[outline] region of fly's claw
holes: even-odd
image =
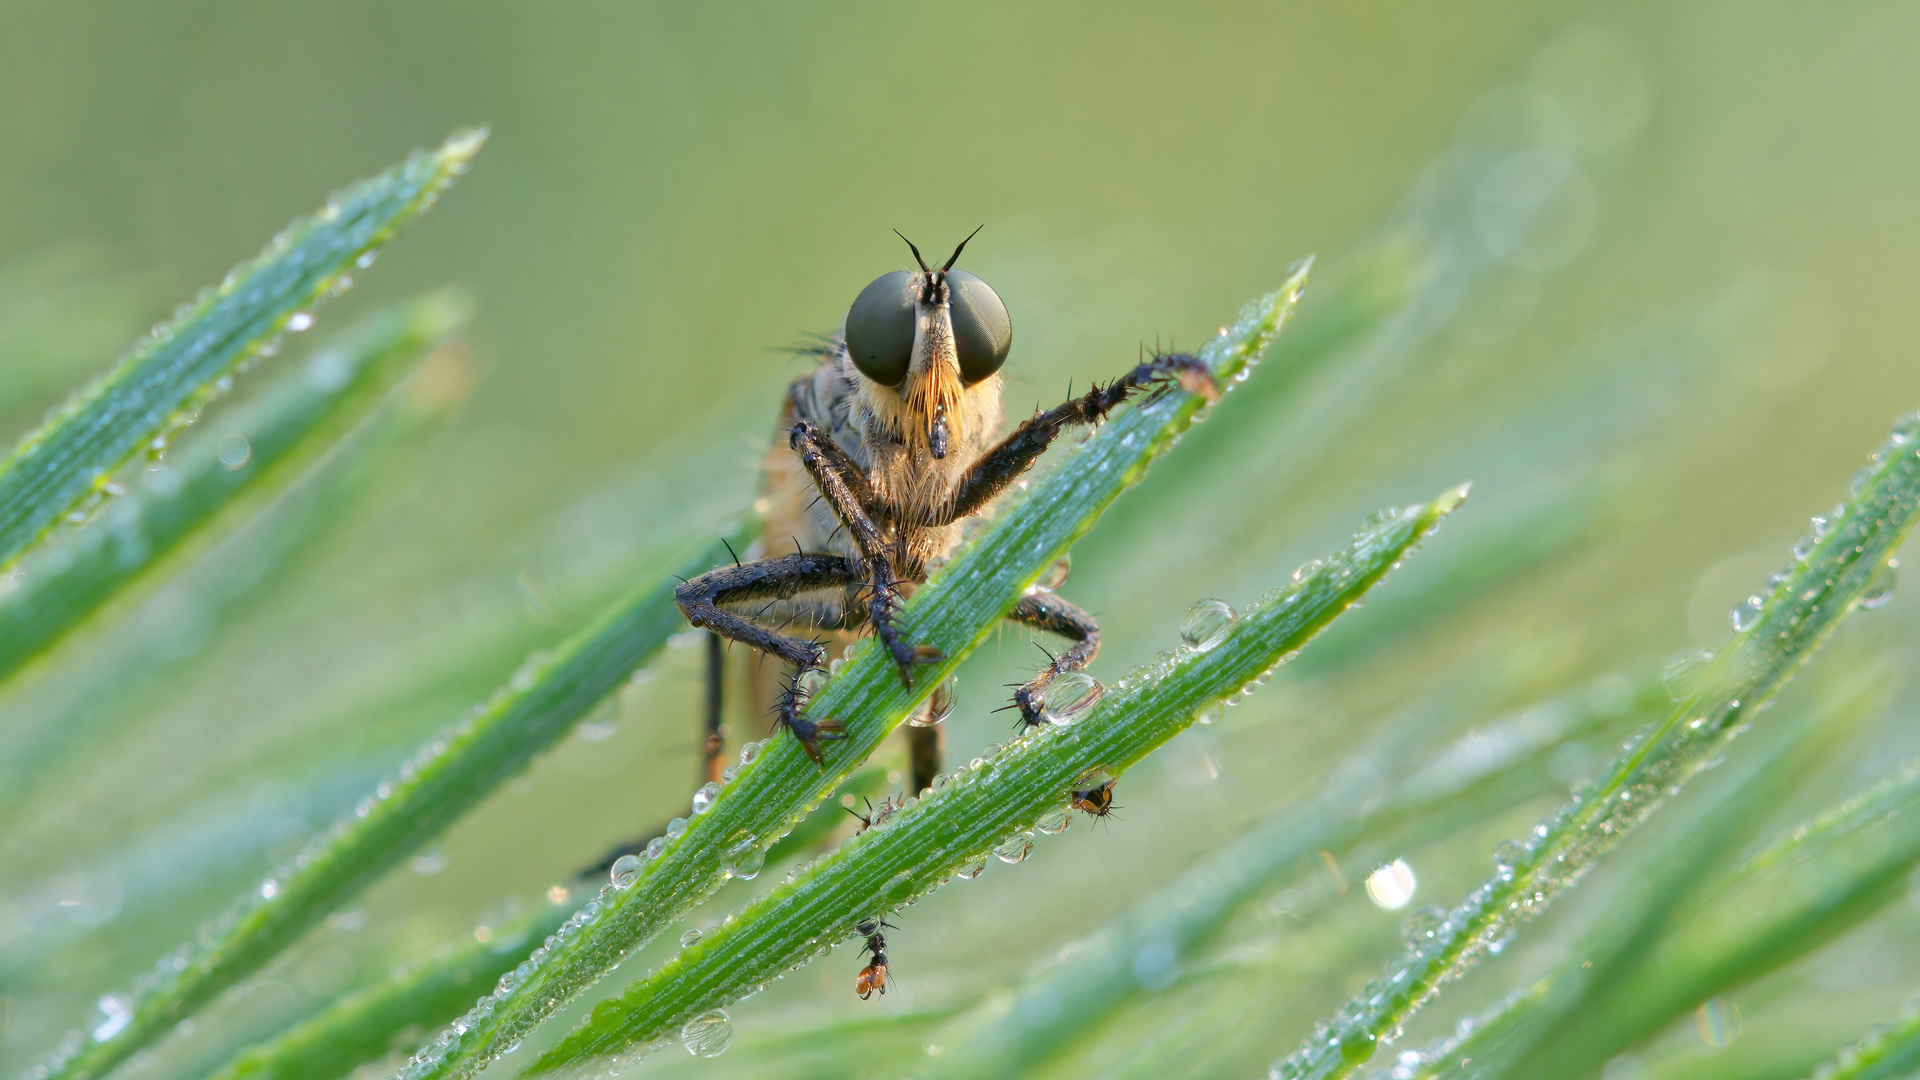
[[[1182,353],[1156,355],[1148,364],[1155,370],[1151,381],[1163,387],[1175,385],[1186,391],[1204,397],[1210,404],[1219,401],[1221,392],[1209,366],[1194,355]]]
[[[935,663],[944,659],[944,653],[936,647],[925,645],[913,645],[896,639],[886,643],[890,656],[897,668],[903,686],[909,688],[913,686],[912,668],[917,664]]]
[[[783,724],[791,730],[810,759],[817,765],[825,765],[818,743],[822,740],[839,740],[845,737],[842,722],[834,719],[812,721],[796,714],[790,717],[783,717]]]

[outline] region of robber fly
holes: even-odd
[[[1136,391],[1177,384],[1211,399],[1219,395],[1206,365],[1189,354],[1154,355],[1117,380],[1032,416],[996,442],[1001,416],[1001,368],[1012,344],[1011,317],[996,291],[971,273],[953,269],[972,234],[936,269],[907,241],[918,269],[885,273],[861,290],[846,314],[843,330],[818,349],[819,364],[790,384],[765,479],[768,548],[793,552],[717,569],[686,582],[677,591],[678,604],[692,626],[710,630],[708,722],[709,770],[719,762],[718,658],[720,638],[740,642],[785,661],[784,684],[768,693],[777,725],[791,731],[813,762],[822,763],[823,743],[843,737],[839,721],[805,717],[801,677],[827,663],[827,641],[781,632],[798,620],[827,635],[844,637],[871,630],[906,685],[912,686],[916,666],[941,659],[937,649],[905,639],[897,623],[902,602],[961,542],[961,522],[986,510],[1068,427],[1098,423]],[[1097,654],[1100,629],[1091,615],[1053,594],[1037,592],[1022,598],[1008,614],[1012,620],[1068,639],[1068,648],[1012,694],[1023,725],[1042,725],[1046,690],[1059,675],[1084,668]],[[938,769],[938,741],[913,748],[915,791],[929,785]],[[934,729],[914,728],[923,739]]]

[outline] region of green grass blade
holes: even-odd
[[[1223,641],[1206,651],[1188,649],[1118,683],[1087,718],[1069,727],[1048,726],[942,779],[885,826],[865,831],[794,876],[621,994],[596,1006],[588,1020],[527,1070],[528,1075],[547,1074],[628,1050],[669,1034],[694,1016],[736,1000],[815,955],[819,943],[845,939],[861,919],[884,916],[931,891],[1005,842],[1032,844],[1034,826],[1047,814],[1064,814],[1073,785],[1095,771],[1118,776],[1193,723],[1197,714],[1246,690],[1362,597],[1465,497],[1462,488],[1426,505],[1380,516],[1316,570],[1265,597],[1236,622]]]
[[[1567,741],[1619,723],[1621,716],[1594,707],[1585,688],[1482,725],[1448,744],[1458,725],[1441,722],[1430,708],[1409,709],[1331,775],[1320,790],[1254,827],[1075,944],[1016,984],[1012,1007],[997,999],[968,1011],[928,1040],[949,1049],[925,1070],[931,1076],[1001,1076],[1035,1062],[1101,1024],[1142,994],[1132,966],[1143,947],[1165,949],[1173,971],[1185,967],[1198,947],[1216,933],[1241,905],[1316,864],[1319,851],[1345,851],[1363,839],[1411,823],[1428,830],[1458,824],[1459,813],[1445,813],[1451,803],[1473,817],[1483,810],[1473,796],[1480,787],[1533,790],[1519,781],[1524,769]],[[1378,799],[1374,787],[1383,776],[1397,778]],[[1378,615],[1378,597],[1368,597],[1368,609]]]
[[[1093,525],[1110,501],[1144,474],[1151,460],[1190,425],[1205,401],[1198,395],[1173,388],[1119,413],[1032,485],[1032,489],[912,597],[900,615],[903,636],[939,649],[944,659],[919,669],[914,688],[902,688],[891,666],[867,640],[807,706],[808,716],[842,720],[847,737],[828,746],[825,770],[811,762],[792,738],[779,737],[742,755],[752,763],[638,871],[634,883],[592,908],[555,948],[535,953],[522,976],[487,998],[415,1057],[404,1074],[410,1080],[468,1076],[482,1068],[724,883],[745,862],[758,866],[765,848],[800,823],[812,806],[838,787],[875,746],[990,633],[1027,587]],[[1248,305],[1233,328],[1200,350],[1222,386],[1231,386],[1264,352],[1294,309],[1308,269],[1301,265],[1279,290]]]
[[[483,943],[469,938],[450,955],[437,957],[398,973],[380,984],[355,991],[268,1041],[245,1050],[209,1076],[207,1080],[326,1080],[351,1074],[358,1065],[387,1053],[395,1033],[412,1026],[436,1027],[471,1003],[476,989],[488,986],[524,959],[528,944],[556,931],[572,911],[567,905],[549,905]]]
[[[45,1063],[46,1077],[96,1077],[150,1042],[215,995],[256,970],[335,908],[457,819],[556,740],[683,626],[672,592],[674,578],[666,575],[633,591],[539,660],[528,663],[455,729],[428,746],[332,829],[271,877],[193,945],[164,960],[137,993],[130,1017],[116,1030],[94,1029],[70,1057]],[[704,571],[724,550],[717,540],[681,569]]]
[[[1861,601],[1879,588],[1886,561],[1920,514],[1920,459],[1914,451],[1920,418],[1909,416],[1896,426],[1892,440],[1872,456],[1872,465],[1857,478],[1856,493],[1836,520],[1822,518],[1750,620],[1660,723],[1634,740],[1603,776],[1530,834],[1512,867],[1474,891],[1436,928],[1430,940],[1413,946],[1347,1004],[1339,1018],[1273,1069],[1278,1080],[1348,1076],[1371,1058],[1384,1038],[1396,1039],[1407,1018],[1448,982],[1461,977],[1482,958],[1501,949],[1520,923],[1542,911],[1717,753],[1801,666]]]
[[[9,566],[53,525],[101,496],[111,473],[138,449],[166,438],[226,385],[241,364],[271,349],[284,329],[304,330],[313,319],[306,311],[343,287],[400,228],[430,206],[464,170],[485,139],[484,131],[458,133],[433,152],[419,152],[392,170],[337,192],[316,215],[295,220],[255,259],[239,266],[140,342],[108,372],[79,391],[40,428],[26,436],[0,464],[0,569]]]
[[[458,332],[468,320],[469,304],[455,293],[437,293],[369,317],[280,379],[260,399],[221,417],[197,438],[175,447],[165,468],[147,475],[148,482],[115,499],[108,510],[69,538],[23,560],[24,580],[0,602],[0,681],[5,679],[74,628],[104,603],[157,569],[164,556],[249,515],[265,497],[285,486],[370,412],[419,358]]]
[[[1833,1062],[1818,1069],[1812,1074],[1823,1080],[1900,1080],[1920,1071],[1920,1007],[1910,1008],[1896,1024],[1878,1026],[1856,1043],[1840,1052]]]

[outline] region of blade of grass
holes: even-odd
[[[149,1043],[208,1000],[258,968],[334,909],[458,818],[554,742],[682,626],[669,575],[634,590],[556,648],[527,664],[444,738],[430,744],[342,820],[201,935],[201,942],[164,959],[137,991],[124,1023],[104,1025],[86,1034],[70,1055],[55,1055],[32,1070],[33,1079],[97,1077]],[[717,540],[682,568],[689,572],[704,572],[725,550]],[[742,529],[728,539],[737,545],[750,534]]]
[[[261,399],[217,420],[201,437],[176,448],[166,466],[147,475],[145,484],[116,499],[101,519],[23,560],[24,580],[0,602],[0,681],[5,679],[72,630],[109,599],[168,567],[161,559],[177,548],[189,559],[194,541],[252,515],[262,500],[286,485],[369,413],[418,359],[459,332],[469,318],[469,304],[456,293],[436,293],[365,319],[294,371],[284,374]]]
[[[1812,1074],[1820,1080],[1900,1080],[1920,1069],[1920,1007],[1913,1007],[1897,1023],[1877,1026],[1856,1043],[1842,1050],[1830,1064],[1823,1065]]]
[[[1010,862],[1024,859],[1037,823],[1046,815],[1064,815],[1073,785],[1096,771],[1116,777],[1186,728],[1206,709],[1243,693],[1361,598],[1465,497],[1464,487],[1424,505],[1380,516],[1319,568],[1268,595],[1236,621],[1224,639],[1205,651],[1189,648],[1118,683],[1085,719],[1068,727],[1046,726],[944,778],[885,825],[861,833],[752,904],[616,997],[596,1005],[589,1019],[525,1071],[530,1077],[553,1073],[657,1040],[703,1012],[732,1002],[815,956],[820,943],[845,939],[860,920],[882,917],[923,896],[991,852]],[[1009,842],[1019,849],[1013,857],[997,846]]]
[[[1349,1076],[1386,1041],[1397,1039],[1406,1020],[1447,982],[1461,977],[1481,959],[1502,949],[1521,923],[1538,914],[1715,755],[1802,665],[1860,602],[1883,587],[1886,561],[1920,514],[1920,460],[1912,447],[1920,433],[1920,417],[1908,416],[1856,480],[1856,493],[1836,519],[1818,518],[1815,535],[1796,546],[1796,557],[1743,628],[1709,664],[1664,719],[1632,742],[1601,778],[1531,832],[1510,867],[1473,892],[1436,927],[1428,940],[1415,944],[1349,1002],[1338,1016],[1271,1070],[1276,1080]]]
[[[1407,824],[1429,828],[1460,824],[1444,807],[1460,801],[1480,810],[1469,794],[1486,784],[1532,790],[1512,783],[1520,769],[1569,740],[1621,722],[1620,714],[1595,708],[1585,688],[1483,725],[1448,743],[1441,742],[1460,727],[1436,717],[1430,708],[1409,709],[1330,775],[1320,790],[1255,826],[1073,945],[1016,985],[1011,1009],[999,998],[959,1016],[929,1040],[949,1049],[925,1069],[933,1076],[1003,1076],[1032,1064],[1103,1022],[1141,993],[1133,963],[1150,946],[1176,970],[1243,904],[1318,863],[1320,851],[1344,851],[1365,838]],[[1395,777],[1384,798],[1375,798],[1381,777]],[[1377,609],[1376,597],[1368,597],[1368,611]]]
[[[352,1073],[355,1067],[387,1052],[396,1033],[410,1026],[438,1026],[471,1002],[476,988],[488,986],[522,960],[528,944],[556,931],[571,913],[570,906],[550,904],[482,942],[469,938],[451,954],[405,969],[379,984],[353,992],[266,1042],[244,1050],[208,1076],[208,1080],[329,1080]]]
[[[80,390],[41,427],[25,436],[0,465],[0,569],[8,568],[32,544],[63,518],[83,513],[90,499],[102,498],[111,472],[142,446],[160,446],[205,403],[228,387],[235,371],[252,358],[274,351],[282,330],[305,330],[313,321],[307,309],[351,285],[351,278],[402,226],[431,206],[464,170],[485,139],[484,130],[458,133],[433,152],[418,152],[394,169],[335,193],[317,214],[294,221],[255,259],[241,265],[157,327],[109,371]]]
[[[1026,588],[1092,525],[1115,496],[1143,476],[1150,462],[1189,426],[1205,399],[1171,387],[1118,414],[1032,485],[1032,489],[915,594],[900,614],[904,637],[939,649],[943,659],[918,669],[914,688],[903,688],[891,667],[867,640],[807,706],[808,716],[842,720],[846,738],[828,746],[826,768],[811,763],[794,740],[780,737],[742,752],[747,766],[676,836],[671,827],[658,856],[644,862],[630,887],[607,896],[551,949],[537,951],[523,969],[415,1056],[403,1074],[410,1080],[470,1077],[732,877],[757,874],[767,847],[804,819],[810,808],[838,787],[875,746],[989,634]],[[1279,290],[1246,306],[1233,329],[1212,340],[1200,352],[1221,386],[1234,386],[1280,331],[1296,304],[1309,268],[1301,264]]]

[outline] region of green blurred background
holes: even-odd
[[[16,1072],[440,728],[639,575],[743,514],[802,335],[830,331],[863,284],[906,261],[893,227],[939,251],[985,221],[965,264],[999,289],[1017,326],[1006,397],[1013,416],[1124,369],[1144,342],[1198,343],[1302,254],[1320,254],[1300,329],[1335,297],[1378,316],[1348,348],[1268,394],[1277,361],[1221,410],[1251,409],[1235,441],[1195,432],[1192,467],[1157,472],[1080,546],[1066,594],[1103,616],[1102,678],[1169,646],[1192,598],[1250,599],[1374,510],[1473,479],[1475,499],[1379,601],[1226,723],[1185,736],[1124,786],[1125,822],[1083,831],[908,912],[893,949],[901,989],[878,1003],[853,1001],[846,955],[815,965],[735,1012],[743,1033],[827,1014],[937,1009],[986,992],[1311,783],[1381,719],[1424,695],[1467,722],[1566,683],[1724,639],[1726,607],[1755,587],[1901,411],[1920,403],[1920,204],[1916,204],[1919,8],[1900,3],[1028,5],[61,4],[0,0],[0,419],[17,434],[157,319],[337,186],[473,123],[494,131],[473,172],[323,316],[315,338],[380,305],[453,281],[478,299],[474,330],[411,394],[435,422],[333,462],[179,575],[69,643],[0,698],[0,1072]],[[232,1002],[221,1021],[243,1032],[446,941],[682,809],[693,784],[699,650],[678,649],[603,716]],[[1038,654],[1013,632],[971,662],[949,738],[960,757],[1006,735],[996,697]],[[1264,1063],[1353,989],[1335,980],[1289,994],[1286,1014],[1213,1045],[1225,1062]],[[1422,865],[1421,901],[1451,903],[1483,874],[1485,849],[1552,801],[1524,807]],[[1898,602],[1844,645],[1903,667],[1919,626]],[[1447,594],[1449,548],[1486,554],[1483,586]],[[1908,989],[1892,969],[1853,988],[1889,1014]],[[1920,744],[1894,723],[1856,751],[1864,763]],[[1353,894],[1355,941],[1398,924]],[[195,1061],[187,1038],[137,1067],[159,1076]],[[1392,614],[1394,586],[1441,599]]]

